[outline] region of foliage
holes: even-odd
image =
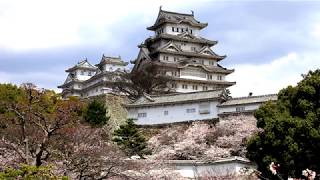
[[[31,180],[38,179],[57,180],[66,180],[69,178],[65,176],[58,176],[53,173],[50,166],[34,166],[26,165],[22,165],[18,168],[16,168],[8,167],[2,171],[0,171],[0,180],[8,180],[12,179],[12,180],[16,179]]]
[[[72,100],[66,101],[60,100],[56,94],[52,91],[41,89],[37,89],[37,87],[29,83],[18,87],[8,84],[0,84],[0,109],[2,109],[0,116],[0,125],[1,123],[0,134],[1,138],[0,143],[0,148],[4,149],[8,152],[16,154],[15,155],[14,161],[32,165],[40,166],[52,156],[52,152],[57,148],[54,140],[64,137],[64,130],[70,127],[78,122],[81,112],[80,112],[82,105],[78,100]]]
[[[308,168],[320,173],[320,158],[319,154],[320,144],[320,70],[310,71],[295,87],[289,86],[278,93],[278,99],[275,103],[269,102],[262,106],[256,111],[255,116],[257,119],[257,127],[264,129],[253,137],[248,144],[247,151],[248,149],[247,157],[258,164],[258,169],[262,172],[264,176],[275,178],[268,169],[268,165],[272,162],[280,164],[279,173],[285,178],[289,176],[293,177],[297,177],[301,176],[301,170]]]
[[[145,137],[141,134],[135,124],[133,119],[127,119],[126,123],[125,124],[120,126],[118,129],[114,131],[114,136],[113,141],[117,143],[126,153],[129,156],[138,155],[142,157],[146,154],[147,154],[151,153],[147,150],[147,145]]]
[[[123,94],[127,95],[129,99],[134,100],[138,98],[144,93],[151,94],[163,92],[166,93],[165,90],[168,89],[169,82],[171,82],[171,78],[162,74],[159,67],[156,65],[152,63],[148,63],[143,65],[144,68],[140,68],[139,70],[135,70],[129,73],[124,72],[115,78],[118,78],[114,84],[113,89],[117,92],[123,93]]]
[[[94,101],[90,102],[84,113],[84,117],[85,121],[92,125],[93,126],[102,126],[106,124],[110,117],[107,116],[107,110],[105,106],[102,102],[96,100],[92,100]]]

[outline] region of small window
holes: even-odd
[[[172,76],[178,76],[178,72],[177,71],[173,71],[172,74]]]
[[[174,57],[174,62],[175,62],[179,60],[179,57]]]
[[[88,76],[91,76],[92,75],[91,72],[88,72]]]
[[[197,90],[198,88],[198,86],[197,85],[193,85],[193,90]]]
[[[217,80],[222,80],[222,76],[220,75],[218,75],[217,78]]]
[[[245,111],[245,107],[243,106],[239,106],[241,107],[236,107],[236,112],[241,112]]]
[[[191,35],[193,32],[191,28],[190,31]]]
[[[179,28],[176,28],[176,32],[179,32]]]
[[[181,32],[184,32],[184,30],[185,29],[181,28]]]
[[[165,116],[168,115],[168,111],[164,111],[164,114]]]
[[[172,27],[172,32],[174,32],[174,27]]]
[[[172,83],[171,87],[172,85],[172,88],[177,88],[177,84],[176,83]]]
[[[207,91],[208,89],[208,87],[207,86],[203,86],[203,91]]]
[[[189,108],[191,109],[186,109],[186,112],[189,113],[195,113],[196,111],[196,109],[194,108]]]
[[[184,84],[182,86],[183,89],[188,89],[188,85]]]
[[[204,65],[204,60],[200,60],[200,64]]]
[[[215,64],[214,61],[209,61],[209,62],[210,65],[214,65]]]
[[[138,113],[138,118],[145,117],[147,116],[147,113]]]
[[[196,51],[196,47],[191,47],[191,51]]]
[[[212,80],[212,75],[209,74],[207,75],[209,80]]]

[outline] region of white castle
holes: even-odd
[[[147,63],[152,63],[157,65],[161,69],[161,73],[169,76],[174,80],[169,87],[176,92],[190,92],[223,89],[235,84],[235,82],[229,82],[224,78],[235,70],[224,68],[218,63],[227,56],[219,56],[210,48],[218,43],[215,41],[209,40],[201,36],[201,30],[205,28],[208,24],[206,23],[202,23],[195,19],[194,14],[186,14],[164,11],[160,8],[157,19],[153,25],[147,28],[149,30],[154,31],[154,36],[147,38],[143,44],[139,45],[140,51],[137,58],[133,61],[134,65],[133,71],[139,71]]]
[[[153,36],[148,38],[139,46],[140,50],[136,59],[131,62],[134,64],[132,71],[141,71],[150,63],[154,64],[161,70],[160,73],[169,76],[172,80],[168,86],[173,93],[165,95],[151,95],[145,94],[134,102],[125,105],[128,112],[128,117],[136,119],[138,124],[145,125],[151,125],[178,122],[200,120],[212,120],[231,113],[250,113],[258,109],[261,104],[269,100],[276,100],[276,95],[251,96],[235,98],[229,98],[226,93],[225,89],[235,84],[226,80],[227,75],[235,71],[223,67],[218,63],[226,57],[218,55],[210,49],[218,42],[201,37],[201,30],[207,26],[207,23],[202,23],[195,19],[194,13],[188,14],[164,11],[160,8],[157,18],[153,26],[146,28],[155,32]],[[78,96],[84,98],[105,94],[112,92],[111,84],[115,82],[115,76],[120,72],[126,71],[127,62],[122,61],[120,57],[107,57],[103,55],[100,63],[94,66],[90,64],[87,60],[82,61],[73,67],[66,70],[69,74],[64,84],[58,87],[63,89],[62,94],[64,98],[71,96]]]

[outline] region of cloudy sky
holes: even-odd
[[[160,4],[166,10],[188,13],[193,10],[197,19],[202,22],[206,22],[210,25],[202,32],[202,36],[220,42],[212,49],[217,53],[228,57],[221,63],[226,67],[236,69],[234,73],[227,78],[238,83],[231,88],[232,96],[246,96],[250,91],[256,95],[276,92],[289,85],[295,85],[301,78],[301,74],[320,67],[320,1],[234,1],[174,0],[167,1],[135,0],[119,0],[115,1],[95,0],[0,0],[0,83],[8,82],[18,84],[25,82],[32,82],[41,87],[53,89],[59,91],[56,87],[64,81],[67,74],[63,71],[86,57],[93,64],[98,63],[103,53],[110,56],[121,56],[124,60],[129,61],[137,57],[138,50],[137,46],[153,33],[146,31],[146,27],[152,25],[157,16]]]

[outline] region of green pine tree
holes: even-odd
[[[125,124],[120,126],[119,129],[115,130],[114,135],[113,141],[117,143],[125,152],[128,156],[137,155],[138,155],[143,158],[143,155],[150,154],[150,150],[147,150],[147,145],[145,137],[140,133],[136,125],[135,124],[133,119],[127,119]]]
[[[110,118],[110,117],[107,116],[107,110],[104,104],[96,100],[92,100],[94,101],[90,102],[86,110],[85,109],[84,117],[85,121],[92,125],[93,126],[102,126],[106,124]]]

